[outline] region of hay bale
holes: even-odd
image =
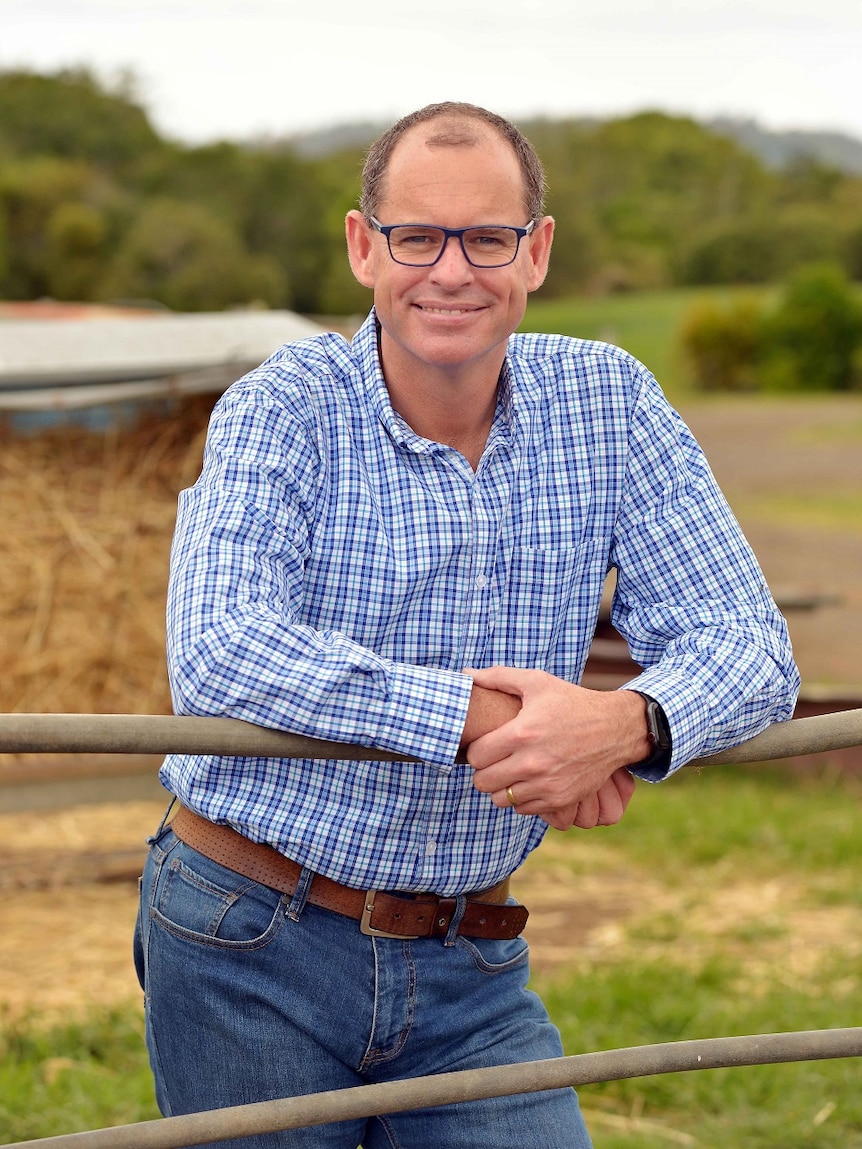
[[[170,703],[165,666],[164,613],[169,551],[179,490],[193,482],[199,472],[207,421],[214,396],[196,396],[176,401],[169,414],[149,415],[134,426],[97,433],[68,427],[51,429],[30,437],[2,436],[0,455],[0,501],[3,507],[3,544],[0,548],[0,710],[7,712],[169,713]]]

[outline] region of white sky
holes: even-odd
[[[589,6],[576,0],[438,0],[421,8],[403,0],[377,0],[372,4],[334,0],[67,0],[0,0],[0,69],[23,67],[44,72],[84,63],[109,81],[128,68],[138,77],[138,94],[159,131],[188,142],[285,134],[356,120],[388,121],[429,101],[467,99],[517,119],[537,114],[616,116],[648,108],[705,118],[723,114],[755,119],[766,127],[838,130],[862,137],[862,0],[594,0]]]

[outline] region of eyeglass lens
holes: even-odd
[[[461,238],[463,251],[470,263],[479,267],[492,267],[506,265],[514,260],[519,246],[519,237],[516,229],[507,227],[478,227],[465,229]],[[440,255],[446,239],[445,232],[437,228],[400,225],[392,228],[389,237],[390,252],[396,261],[413,266],[431,265]]]

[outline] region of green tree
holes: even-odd
[[[71,160],[87,161],[110,170],[124,169],[133,161],[162,145],[146,114],[131,94],[131,82],[128,78],[113,89],[106,87],[85,69],[60,71],[52,75],[42,75],[22,70],[0,72],[0,155],[22,156],[41,154]]]
[[[679,338],[683,353],[692,370],[696,386],[705,391],[749,391],[757,388],[755,366],[761,341],[762,309],[758,301],[747,295],[739,294],[724,306],[706,298],[694,304],[683,317]]]
[[[549,208],[557,220],[559,237],[573,236],[581,251],[580,279],[585,286],[598,289],[643,288],[671,282],[678,276],[679,255],[706,223],[732,220],[743,211],[754,211],[773,195],[773,179],[753,157],[731,141],[718,137],[689,119],[653,112],[601,123],[542,121],[527,128],[546,164],[549,186]],[[564,285],[554,277],[553,263],[546,293]],[[558,241],[553,260],[567,259]]]
[[[780,255],[769,218],[748,216],[709,221],[694,235],[687,247],[680,253],[678,278],[683,284],[752,284],[769,282],[776,277]]]
[[[46,227],[46,277],[48,293],[56,299],[88,301],[96,298],[100,279],[104,269],[105,251],[108,228],[105,213],[90,203],[78,201],[66,201],[57,206],[48,217]]]
[[[800,268],[791,279],[776,309],[764,320],[758,371],[762,386],[770,390],[847,391],[859,383],[859,355],[862,344],[862,307],[842,268],[834,264],[824,263]]]
[[[101,288],[102,297],[108,299],[146,298],[158,301],[173,309],[191,311],[218,310],[234,305],[254,303],[277,304],[285,294],[284,274],[274,259],[247,252],[237,234],[226,221],[197,204],[161,198],[145,205],[131,226],[112,262]]]
[[[51,261],[55,254],[49,239],[50,222],[58,210],[65,205],[84,202],[89,198],[98,200],[99,194],[93,171],[84,163],[39,155],[15,160],[0,165],[0,208],[6,220],[8,247],[5,276],[0,287],[7,297],[17,299],[34,299],[51,293]]]
[[[319,311],[323,287],[336,246],[343,252],[343,216],[336,221],[331,211],[334,201],[344,202],[348,167],[353,157],[346,152],[320,161],[302,161],[290,148],[280,145],[249,147],[225,141],[188,150],[177,145],[151,156],[141,170],[139,186],[146,195],[197,204],[232,227],[248,252],[278,263],[283,276],[284,294],[272,303],[306,312]]]

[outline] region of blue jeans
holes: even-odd
[[[146,999],[147,1042],[161,1112],[172,1115],[423,1075],[562,1056],[560,1037],[537,996],[527,989],[528,953],[525,941],[480,941],[458,937],[411,941],[371,938],[360,933],[357,921],[305,903],[300,891],[291,899],[220,866],[179,841],[168,826],[153,839],[142,882],[141,907],[135,935],[135,962]],[[219,1143],[239,1149],[306,1147],[388,1149],[588,1149],[590,1144],[573,1089],[470,1102]]]

